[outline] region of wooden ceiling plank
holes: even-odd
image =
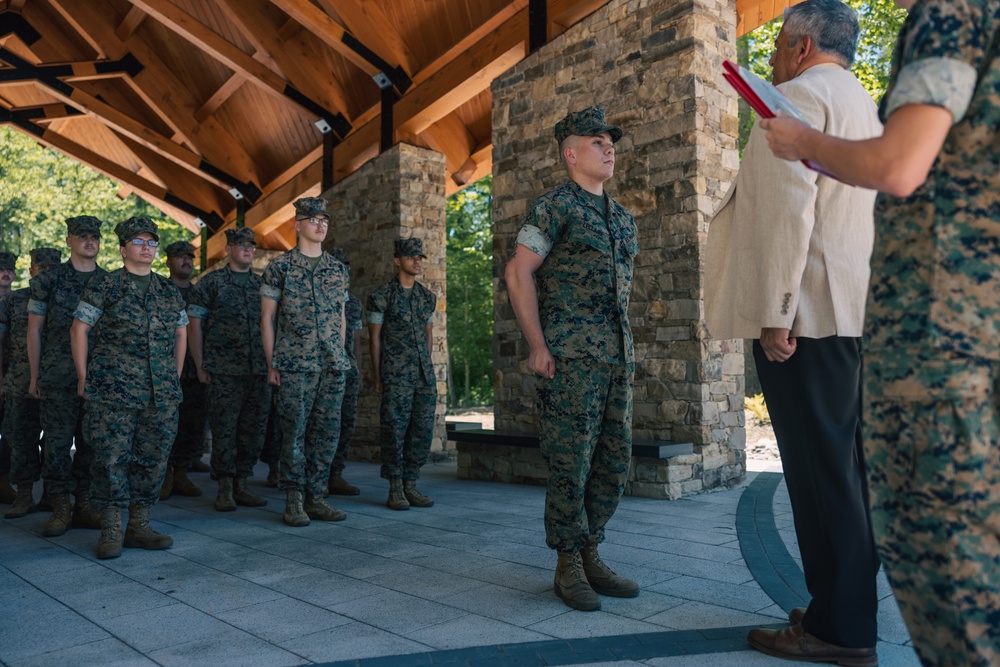
[[[353,122],[350,111],[352,107],[347,94],[340,83],[311,59],[306,56],[303,45],[297,40],[283,43],[275,32],[273,27],[260,12],[248,11],[245,0],[217,0],[218,4],[245,35],[262,45],[263,51],[273,59],[295,87],[320,102],[326,108],[341,112],[349,122]]]
[[[115,30],[115,34],[120,40],[124,41],[130,38],[135,32],[145,19],[147,15],[141,8],[134,6],[130,9],[126,16]]]
[[[408,76],[417,70],[418,64],[395,24],[390,20],[378,3],[364,0],[319,0],[320,4],[329,14],[339,17],[344,26],[348,30],[360,41],[390,64],[401,66]]]
[[[195,119],[199,122],[203,122],[224,104],[246,81],[246,80],[241,74],[234,74],[207,100],[195,113]]]
[[[178,128],[178,132],[213,164],[245,182],[260,183],[260,169],[247,153],[219,123],[210,117],[200,124],[194,118],[194,112],[202,105],[186,85],[162,62],[149,44],[135,34],[123,41],[118,39],[105,17],[117,15],[116,9],[106,1],[91,0],[86,11],[71,11],[78,7],[74,0],[48,0],[50,5],[58,9],[63,16],[74,14],[75,25],[91,39],[103,45],[110,58],[119,58],[129,51],[144,65],[144,69],[131,80],[142,90],[141,96],[159,115]]]
[[[197,176],[179,166],[159,153],[136,141],[123,136],[122,140],[127,149],[158,179],[165,184],[168,192],[184,192],[186,201],[207,213],[214,212],[218,214],[226,212],[221,208],[220,191],[198,180]]]
[[[611,0],[550,0],[547,14],[549,22],[558,27],[558,31],[554,29],[552,37],[556,36],[607,4]]]
[[[374,76],[379,73],[379,69],[347,44],[343,39],[348,32],[321,9],[307,0],[271,0],[271,2],[280,8],[342,56],[370,76]]]

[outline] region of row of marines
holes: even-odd
[[[151,271],[160,241],[157,225],[146,217],[130,218],[115,227],[124,266],[110,273],[97,266],[102,221],[89,215],[66,220],[70,260],[63,264],[56,248],[37,248],[31,252],[30,287],[10,292],[17,256],[0,252],[0,323],[3,348],[2,393],[4,401],[2,466],[16,488],[4,518],[19,518],[35,510],[33,483],[44,478],[44,496],[52,510],[42,534],[57,537],[72,527],[101,529],[97,552],[99,558],[120,557],[122,547],[167,548],[173,540],[150,527],[149,508],[170,493],[199,496],[202,491],[187,478],[187,470],[199,457],[206,416],[212,435],[211,475],[218,482],[217,511],[234,511],[238,505],[257,507],[267,503],[246,485],[264,445],[270,413],[276,448],[276,485],[286,492],[285,523],[302,527],[314,520],[339,521],[347,515],[323,500],[328,492],[355,495],[361,491],[341,477],[354,427],[360,380],[357,330],[362,329],[362,302],[348,292],[348,261],[343,250],[323,251],[330,219],[323,198],[304,198],[295,202],[298,247],[274,259],[260,277],[251,268],[257,246],[251,228],[226,229],[228,265],[190,283],[195,248],[184,241],[166,247],[171,280]],[[436,295],[416,281],[424,257],[421,239],[397,239],[394,249],[398,275],[368,296],[375,391],[381,395],[382,476],[391,484],[387,505],[394,510],[432,506],[434,501],[416,489],[416,480],[431,446],[437,387],[430,356]],[[121,509],[128,507],[128,523],[121,533]]]

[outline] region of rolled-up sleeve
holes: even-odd
[[[95,326],[103,313],[103,310],[91,304],[81,300],[78,305],[73,318],[80,320],[91,327]]]

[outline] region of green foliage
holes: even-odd
[[[898,7],[893,0],[844,0],[858,12],[861,32],[857,59],[852,70],[877,103],[885,93],[890,72],[893,48],[899,31],[907,13]],[[783,18],[779,17],[744,36],[737,43],[739,63],[763,78],[770,80],[771,70],[769,62],[777,36],[781,28]],[[755,114],[750,110],[743,114],[741,105],[739,143],[741,156],[752,126]]]
[[[65,243],[66,233],[65,218],[81,215],[93,215],[104,221],[102,246],[98,261],[103,268],[116,269],[122,265],[117,239],[112,230],[117,223],[133,216],[146,216],[156,221],[160,228],[160,240],[163,246],[178,240],[190,240],[193,234],[135,195],[122,199],[118,197],[119,186],[113,181],[81,163],[40,145],[23,133],[0,126],[0,248],[19,254],[18,275],[14,284],[15,288],[27,286],[29,261],[29,251],[35,247],[46,246],[61,249],[64,261],[70,255]],[[164,258],[159,255],[152,268],[166,275]]]
[[[770,424],[771,420],[764,398],[763,394],[757,394],[752,397],[745,397],[745,409],[750,412],[757,424],[762,425]]]
[[[450,197],[446,209],[447,231],[447,315],[450,362],[449,375],[449,393],[452,406],[489,405],[493,402],[492,369],[493,288],[492,231],[491,207],[492,197],[492,177],[488,176]]]

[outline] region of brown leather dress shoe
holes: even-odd
[[[788,660],[819,663],[831,663],[847,667],[878,667],[876,648],[846,648],[827,643],[805,632],[801,624],[795,624],[779,630],[759,628],[748,632],[748,642],[753,648],[766,654]]]

